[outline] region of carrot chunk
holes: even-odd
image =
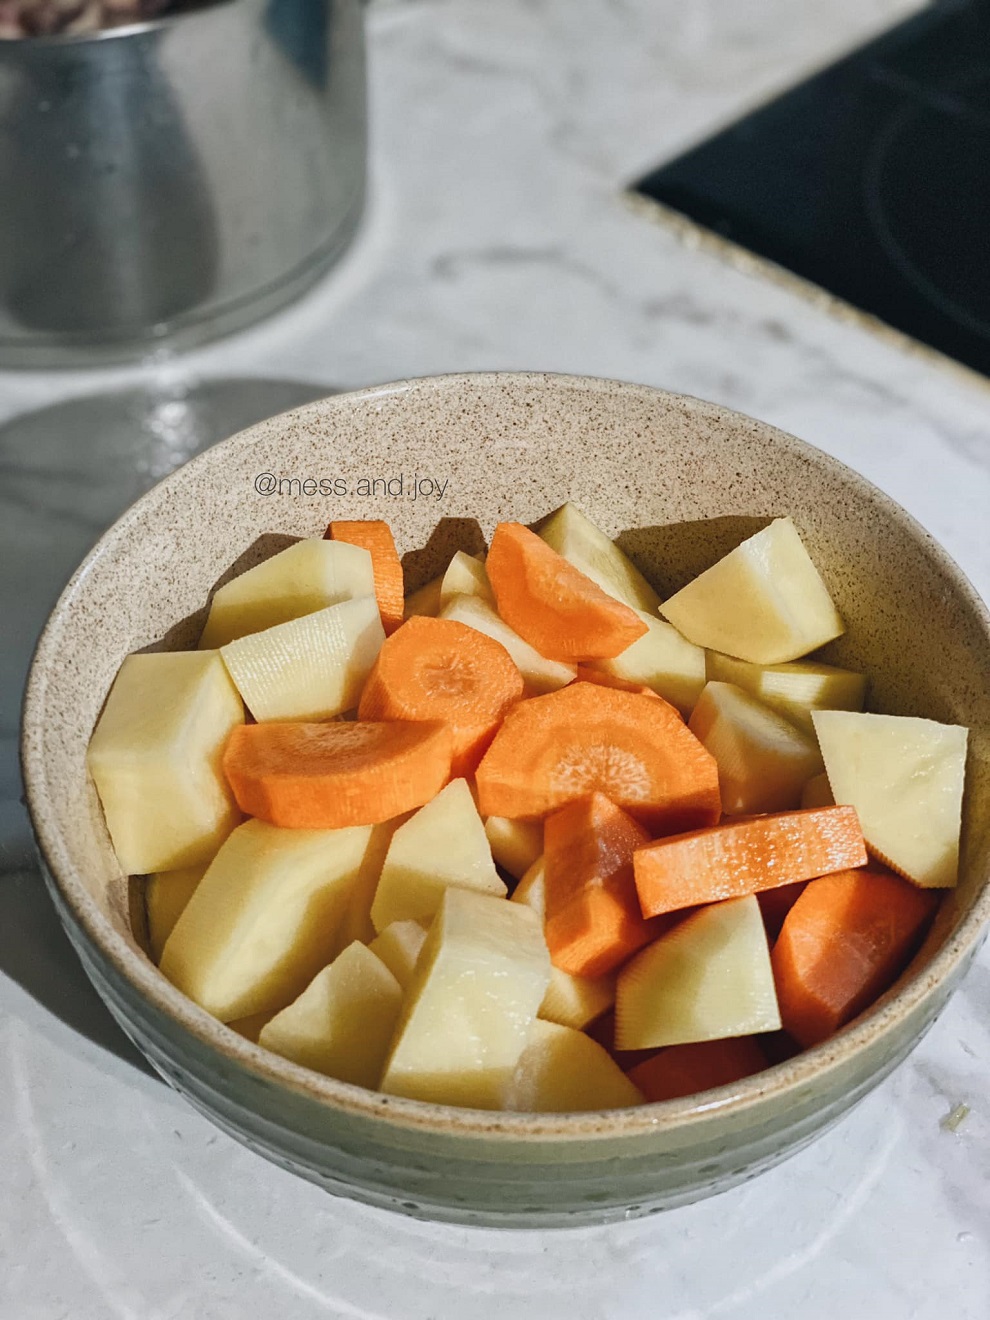
[[[787,915],[771,955],[783,1027],[806,1048],[820,1042],[858,1015],[896,979],[913,953],[939,900],[935,892],[923,890],[887,871],[873,867],[827,875],[810,882]]]
[[[715,823],[720,813],[717,765],[673,708],[661,700],[582,682],[521,702],[511,709],[477,771],[477,782],[481,814],[536,819],[595,792],[600,792],[655,833],[696,828]]]
[[[451,727],[453,739],[452,777],[459,778],[473,774],[507,712],[523,695],[525,681],[503,645],[465,624],[450,619],[412,617],[385,641],[366,681],[358,711],[360,720],[376,721],[399,720],[446,723]]]
[[[552,964],[571,975],[594,978],[605,975],[661,933],[656,922],[643,919],[633,879],[632,856],[635,849],[650,841],[648,832],[600,792],[567,805],[547,818],[544,829],[545,896],[545,932]]]
[[[330,523],[323,538],[341,541],[367,549],[371,555],[376,597],[385,633],[389,635],[399,627],[404,617],[404,583],[402,567],[389,525],[383,520],[338,520]]]
[[[739,1081],[763,1070],[768,1066],[768,1060],[758,1041],[750,1035],[670,1046],[634,1066],[626,1073],[642,1092],[647,1102],[658,1102],[682,1097]]]
[[[241,811],[275,825],[288,828],[330,829],[380,823],[428,803],[450,778],[452,735],[448,726],[437,723],[374,722],[292,723],[268,722],[239,727],[228,740],[222,765]]]
[[[614,658],[647,632],[647,626],[630,607],[612,597],[529,529],[516,522],[501,522],[495,528],[486,562],[486,569],[501,617],[546,659],[569,661]]]
[[[645,916],[743,896],[866,864],[867,856],[858,817],[852,807],[830,807],[729,820],[713,828],[662,839],[636,852],[634,859],[635,882]]]

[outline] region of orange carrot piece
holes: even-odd
[[[384,642],[365,685],[357,712],[361,721],[401,720],[446,723],[451,727],[453,738],[452,778],[472,775],[496,733],[506,712],[523,697],[524,679],[502,644],[456,620],[417,616],[410,619]]]
[[[764,1070],[768,1065],[768,1059],[755,1037],[745,1036],[675,1045],[664,1049],[630,1069],[627,1075],[639,1088],[648,1102],[658,1102],[687,1096],[742,1080]]]
[[[900,974],[915,949],[937,905],[938,893],[918,888],[890,872],[872,867],[827,875],[811,881],[787,915],[771,955],[783,1027],[806,1048],[824,1040],[871,1004]]]
[[[452,736],[449,727],[440,723],[268,722],[236,727],[228,740],[223,759],[224,772],[242,811],[279,827],[326,829],[379,823],[428,803],[450,779]]]
[[[665,701],[580,681],[513,706],[477,770],[477,783],[482,814],[536,819],[598,791],[656,833],[713,825],[720,813],[717,764],[676,713]]]
[[[634,850],[649,841],[650,836],[641,825],[599,792],[567,805],[547,818],[544,829],[545,898],[545,935],[553,965],[572,975],[595,978],[607,974],[660,934],[656,921],[646,921],[641,914],[633,878],[632,857]]]
[[[630,607],[612,597],[522,524],[504,521],[495,528],[485,565],[501,618],[545,658],[564,662],[614,658],[647,632],[647,626]]]
[[[643,912],[649,916],[697,904],[721,901],[867,864],[867,855],[858,817],[853,807],[837,806],[727,820],[718,826],[663,839],[637,851],[634,857],[635,880]]]
[[[402,624],[404,616],[404,583],[402,567],[389,525],[384,520],[338,520],[330,523],[323,538],[341,541],[367,549],[371,555],[376,597],[385,633],[389,635]]]
[[[647,686],[624,679],[612,674],[585,666],[579,665],[577,669],[576,682],[587,682],[601,686],[649,697],[659,701],[665,701],[662,697]],[[672,705],[671,710],[680,715]]]
[[[775,940],[779,933],[787,914],[808,883],[801,881],[793,884],[763,890],[757,893],[761,914],[768,938],[771,943]]]

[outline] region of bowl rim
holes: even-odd
[[[636,383],[567,373],[478,371],[409,378],[328,396],[251,426],[189,460],[144,493],[111,524],[81,562],[62,591],[37,642],[24,693],[21,735],[21,761],[26,803],[43,869],[89,944],[152,1008],[257,1077],[356,1118],[377,1119],[398,1127],[444,1135],[508,1140],[537,1139],[564,1142],[629,1138],[694,1127],[710,1117],[747,1112],[842,1067],[909,1016],[978,951],[990,917],[990,844],[987,840],[983,883],[970,907],[925,968],[895,984],[872,1007],[829,1040],[742,1081],[687,1097],[620,1109],[541,1114],[470,1109],[396,1097],[311,1072],[246,1040],[181,994],[146,956],[131,948],[89,895],[59,824],[41,805],[45,799],[43,718],[48,671],[58,661],[55,632],[94,561],[110,551],[119,532],[165,494],[195,478],[197,468],[217,463],[231,449],[249,448],[279,425],[300,426],[312,415],[363,409],[386,397],[412,397],[490,386],[621,394],[703,417],[714,426],[747,424],[803,458],[814,469],[840,473],[926,549],[980,624],[990,655],[990,611],[967,577],[935,538],[901,506],[862,475],[825,452],[770,424],[696,397]]]

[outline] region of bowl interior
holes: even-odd
[[[194,645],[212,587],[298,536],[321,535],[330,518],[382,517],[391,523],[412,588],[436,574],[454,549],[479,550],[500,518],[532,522],[571,498],[613,536],[664,595],[676,589],[774,516],[792,515],[847,622],[848,634],[826,649],[824,657],[870,673],[870,709],[963,724],[971,729],[961,884],[947,901],[901,992],[946,972],[972,949],[989,906],[987,848],[990,790],[990,620],[972,588],[931,538],[886,496],[823,454],[766,425],[692,399],[614,382],[536,375],[481,375],[427,379],[337,396],[252,428],[192,461],[142,498],[101,540],[67,587],[39,644],[25,705],[23,756],[29,804],[41,849],[62,895],[92,942],[169,1012],[204,1032],[203,1015],[188,1011],[140,951],[140,905],[115,862],[84,762],[87,741],[122,658],[134,649]],[[883,1011],[897,1012],[896,995]]]

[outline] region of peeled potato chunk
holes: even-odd
[[[231,730],[244,722],[243,704],[218,655],[212,652],[167,652],[129,655],[123,662],[88,746],[87,764],[102,805],[108,830],[122,871],[137,874],[181,869],[209,859],[241,818],[220,767],[223,750]]]
[[[967,738],[967,729],[920,718],[821,710],[812,714],[835,803],[856,807],[868,849],[890,867],[922,888],[950,888],[957,882]]]
[[[538,1019],[533,1023],[528,1040],[506,1092],[504,1107],[508,1110],[527,1112],[573,1112],[622,1108],[643,1103],[643,1095],[601,1045],[579,1030]]]
[[[616,1048],[622,1050],[651,1049],[669,1045],[775,1031],[781,1024],[766,934],[755,895],[703,906],[634,957],[619,973],[616,1006]]]
[[[500,1108],[549,981],[550,961],[538,919],[527,907],[464,889],[447,888],[408,987],[395,1038],[380,1087],[384,1092],[427,1101],[487,1109]]]
[[[492,638],[504,647],[522,674],[530,694],[540,694],[556,690],[572,682],[578,673],[576,665],[546,659],[502,620],[492,605],[478,596],[457,595],[451,598],[440,612],[440,617],[456,620]]]
[[[495,599],[483,561],[470,555],[463,551],[457,551],[453,556],[447,569],[440,582],[440,608],[446,605],[457,595],[475,596],[487,602],[494,607]]]
[[[366,549],[341,542],[309,538],[298,542],[238,576],[216,590],[199,644],[200,648],[219,648],[234,640],[323,609],[346,600],[375,595],[371,556]]]
[[[543,855],[543,821],[525,821],[490,815],[485,822],[485,829],[494,861],[516,879],[521,879],[533,864]]]
[[[340,927],[338,938],[338,950],[342,949],[355,940],[368,945],[375,938],[376,930],[371,917],[371,909],[378,886],[387,853],[397,828],[412,817],[410,812],[371,827],[371,836]]]
[[[688,641],[670,624],[642,611],[636,612],[648,628],[648,632],[613,659],[593,662],[593,668],[630,682],[646,686],[675,706],[684,716],[689,715],[706,683],[706,663],[704,650]]]
[[[693,643],[757,664],[770,665],[797,659],[843,633],[844,624],[790,517],[778,519],[744,542],[662,604],[659,612]]]
[[[292,1002],[333,955],[336,935],[369,842],[371,827],[352,827],[336,830],[283,829],[252,819],[235,829],[210,865],[168,939],[160,963],[162,973],[186,995],[219,1019],[227,1022],[260,1013],[278,1011]]]
[[[822,760],[816,741],[732,683],[710,682],[705,688],[693,712],[688,727],[717,761],[723,813],[730,815],[781,811],[798,807],[805,782],[821,768]]]
[[[707,675],[710,680],[732,683],[787,719],[809,734],[813,735],[811,712],[815,709],[839,709],[861,711],[864,705],[867,683],[866,675],[816,662],[800,661],[774,665],[757,665],[709,650],[707,654]]]
[[[659,597],[646,579],[612,540],[575,505],[568,502],[546,519],[538,529],[538,534],[548,545],[598,585],[602,590],[631,607],[655,617],[660,603]]]
[[[260,1029],[259,1045],[313,1071],[372,1089],[378,1084],[401,1006],[403,993],[395,977],[373,952],[357,941],[346,947],[331,964],[318,973],[301,995]]]
[[[344,602],[237,640],[221,648],[221,656],[245,703],[257,721],[328,719],[357,706],[363,685],[386,638],[375,597],[367,596]]]
[[[402,920],[393,922],[371,941],[368,947],[388,967],[404,992],[408,986],[427,935],[427,927],[415,920]]]
[[[152,957],[157,962],[160,958],[167,939],[207,868],[207,862],[195,866],[167,872],[159,872],[148,876],[145,888],[145,905],[148,924],[149,945]]]

